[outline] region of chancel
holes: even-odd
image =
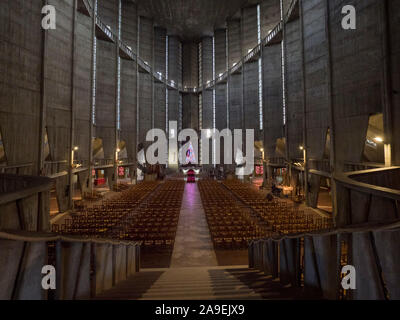
[[[1,0],[0,13],[0,300],[252,300],[366,300],[400,300],[400,40],[400,0]],[[172,315],[188,318],[193,311],[186,305],[160,303],[152,312],[153,319]],[[219,312],[210,304],[210,312]]]

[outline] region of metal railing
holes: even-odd
[[[97,159],[95,160],[94,161],[94,168],[95,168],[110,167],[114,166],[114,159]]]

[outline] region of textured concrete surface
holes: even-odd
[[[248,2],[245,0],[166,0],[161,1],[157,0],[139,0],[140,14],[154,16],[156,23],[167,27],[170,33],[177,35],[185,40],[191,40],[194,38],[200,38],[203,36],[212,34],[215,28],[223,28],[225,20],[233,15],[239,10],[241,6]]]
[[[305,295],[301,290],[287,286],[280,285],[279,280],[273,280],[270,276],[266,276],[262,273],[255,270],[247,269],[247,266],[238,266],[234,267],[207,267],[187,268],[165,269],[150,269],[136,274],[132,277],[110,290],[98,296],[97,299],[118,300],[129,300],[133,299],[154,300],[212,300],[231,299],[240,300],[249,299],[253,300],[264,299],[306,299],[311,297]]]
[[[217,266],[217,261],[209,231],[197,184],[186,184],[183,198],[182,205],[171,263],[171,268],[183,267],[206,266]]]

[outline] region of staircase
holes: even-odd
[[[138,299],[149,300],[240,300],[250,299],[254,300],[263,299],[305,299],[305,297],[300,289],[281,285],[278,279],[273,279],[256,270],[252,270],[245,266],[230,266],[228,267],[201,267],[179,268],[157,269],[144,269],[130,278],[96,297],[97,299],[116,300],[134,300]]]

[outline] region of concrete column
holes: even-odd
[[[72,36],[71,73],[71,114],[70,137],[70,149],[69,156],[70,154],[69,165],[69,207],[72,208],[73,206],[74,184],[74,175],[73,170],[74,152],[75,130],[75,113],[76,113],[75,109],[76,105],[75,100],[75,71],[76,65],[75,61],[76,57],[76,36],[77,14],[77,0],[74,0],[73,5],[73,15],[72,32]]]
[[[393,117],[391,95],[393,91],[392,87],[391,74],[392,66],[390,48],[390,36],[389,32],[390,28],[389,14],[388,12],[389,8],[388,4],[388,0],[382,0],[379,2],[380,14],[381,18],[379,21],[381,22],[382,38],[383,67],[382,70],[382,100],[383,108],[385,151],[385,163],[387,166],[391,166],[393,159],[392,155],[393,141],[393,125],[392,121]]]
[[[244,95],[245,79],[244,74],[245,70],[244,66],[243,51],[244,27],[243,16],[243,8],[241,11],[241,15],[242,19],[240,21],[240,36],[241,58],[242,65],[241,76],[241,124],[241,128],[245,130],[245,123],[244,102]],[[244,152],[245,144],[245,138],[243,134],[242,149],[243,153]]]
[[[263,130],[265,130],[265,111],[264,100],[265,102],[264,95],[264,85],[265,81],[264,68],[264,46],[262,43],[260,50],[261,68],[262,84],[261,91],[262,89],[261,97],[262,95],[263,120],[262,118],[263,124]],[[262,160],[263,170],[263,181],[262,186],[265,187],[267,183],[266,164],[265,153],[266,155],[266,146],[265,135],[264,133],[263,142]]]
[[[307,108],[306,80],[305,70],[304,37],[304,23],[303,4],[303,0],[299,0],[300,30],[300,41],[301,47],[302,79],[302,83],[303,97],[302,101],[303,107],[303,141],[304,173],[304,179],[305,201],[307,206],[309,204],[308,193],[308,158],[307,129],[307,124],[306,120],[307,114],[306,110]],[[289,165],[289,172],[291,176],[291,165]]]
[[[284,66],[283,74],[284,76],[284,84],[285,88],[284,95],[286,103],[285,125],[284,127],[285,147],[286,157],[286,161],[289,161],[289,149],[288,128],[288,123],[287,96],[287,65],[286,67],[287,62],[286,53],[287,53],[286,42],[286,26],[285,17],[284,13],[283,13],[282,34],[283,57],[282,58]],[[283,12],[285,11],[283,7],[282,7]]]
[[[330,18],[329,14],[330,8],[329,0],[325,0],[325,23],[326,37],[328,45],[328,95],[328,99],[330,114],[329,118],[330,122],[330,164],[332,177],[334,177],[337,170],[335,140],[336,134],[336,130],[334,118],[333,107],[333,97],[332,93],[333,89],[333,79],[332,75],[333,69],[332,70],[331,41]],[[333,212],[333,216],[337,217],[338,213],[337,198],[337,193],[336,182],[334,178],[331,181],[331,189]],[[334,219],[334,220],[336,224],[336,219]]]
[[[41,80],[41,84],[40,88],[41,92],[40,97],[41,95],[41,101],[39,123],[39,148],[38,152],[39,156],[38,166],[37,171],[39,175],[43,175],[45,157],[44,152],[45,129],[46,123],[46,110],[47,100],[46,98],[47,94],[46,79],[45,79],[47,67],[46,65],[47,47],[47,40],[48,36],[47,31],[48,30],[42,29],[42,61]],[[48,4],[48,0],[42,0],[43,7]]]
[[[118,112],[119,92],[119,63],[119,43],[121,38],[121,34],[119,26],[121,22],[120,20],[121,0],[116,0],[116,16],[117,31],[116,33],[117,37],[115,45],[115,68],[116,66],[115,75],[115,141],[113,157],[114,171],[114,178],[115,184],[118,184],[118,163],[119,141],[118,116]]]

